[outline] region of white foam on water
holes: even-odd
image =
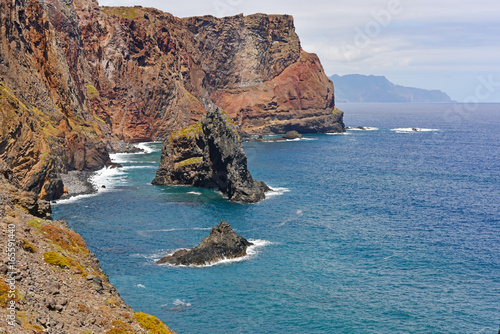
[[[247,255],[241,257],[228,259],[226,258],[213,262],[209,262],[204,264],[200,266],[194,265],[184,266],[186,265],[174,265],[167,263],[159,265],[163,266],[179,267],[194,268],[201,268],[210,267],[227,264],[248,260],[257,256],[262,248],[268,245],[272,244],[272,242],[266,240],[256,239],[249,239],[247,240],[253,244],[247,248]],[[178,249],[171,251],[163,256],[168,256],[173,254],[177,251],[182,249]],[[182,248],[188,250],[190,248]],[[155,259],[155,263],[158,259]]]
[[[282,187],[270,187],[271,191],[265,193],[266,198],[268,198],[283,195],[284,193],[292,191],[288,188]]]
[[[106,168],[106,167],[93,173],[93,175],[89,177],[89,182],[92,183],[97,190],[97,192],[90,194],[84,194],[75,196],[65,199],[60,199],[55,201],[54,205],[67,204],[73,203],[84,198],[92,197],[104,192],[112,191],[115,187],[115,185],[126,181],[123,170],[120,168]]]
[[[92,197],[97,195],[97,193],[92,193],[94,194],[85,194],[81,195],[73,196],[69,198],[56,200],[51,203],[51,205],[61,205],[70,204],[78,201],[82,199]]]
[[[380,129],[376,127],[363,127],[363,129],[357,128],[349,128],[345,130],[354,131],[375,131]]]
[[[191,191],[186,193],[189,194],[198,195],[198,196],[203,194],[201,192]]]
[[[155,166],[140,165],[137,165],[133,166],[126,166],[122,167],[122,170],[126,170],[139,169],[156,169],[159,167]]]
[[[151,147],[152,144],[157,144],[162,143],[157,141],[155,142],[143,142],[134,144],[134,146],[144,151],[137,154],[139,154],[143,153],[144,154],[149,154],[162,149],[160,148],[161,149]]]
[[[145,285],[141,284],[136,284],[135,286],[139,288],[141,288],[145,289],[147,287]]]
[[[352,133],[346,132],[338,132],[340,133],[334,132],[336,133],[325,133],[328,135],[349,135]]]
[[[187,307],[191,306],[191,303],[187,302],[183,301],[185,300],[175,299],[177,300],[174,300],[172,304],[176,306],[180,306]]]
[[[398,133],[406,133],[423,132],[433,132],[440,131],[440,129],[421,128],[394,128],[396,129],[391,129],[391,131],[394,131]]]
[[[292,139],[288,139],[276,141],[279,142],[285,142],[302,141],[314,141],[318,139],[316,138],[296,138]]]

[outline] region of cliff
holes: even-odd
[[[271,190],[263,182],[254,180],[247,168],[247,159],[242,147],[236,126],[226,113],[218,108],[208,112],[201,120],[194,125],[177,131],[170,135],[163,145],[160,166],[153,181],[154,185],[187,185],[206,188],[218,189],[232,201],[253,203],[265,198],[265,192]]]
[[[402,86],[393,84],[383,76],[376,76],[372,75],[368,76],[355,74],[340,76],[334,75],[329,78],[335,83],[336,91],[336,98],[337,102],[382,102],[427,103],[449,103],[453,102],[447,94],[438,90],[429,90]]]
[[[120,148],[119,141],[132,142],[164,139],[175,130],[196,123],[209,109],[220,107],[230,115],[240,129],[256,134],[282,133],[292,130],[303,132],[323,132],[344,131],[341,112],[335,109],[333,84],[326,76],[317,56],[301,49],[291,16],[258,14],[247,16],[240,15],[224,18],[207,17],[179,18],[155,9],[138,7],[100,7],[94,0],[20,0],[15,2],[4,1],[0,3],[1,34],[0,41],[0,159],[6,162],[19,179],[24,189],[40,194],[41,198],[52,199],[61,196],[63,186],[58,174],[73,170],[94,170],[102,167],[108,159],[108,151]]]

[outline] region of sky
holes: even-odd
[[[211,15],[219,17],[236,15],[242,13],[246,15],[257,13],[276,14],[289,14],[294,17],[295,27],[303,49],[318,55],[328,76],[335,74],[342,75],[349,74],[384,75],[395,84],[426,89],[436,89],[444,91],[455,101],[471,103],[500,102],[500,2],[496,0],[353,0],[349,1],[329,0],[298,1],[292,0],[204,0],[167,1],[162,0],[99,0],[101,6],[135,6],[153,7],[180,17]]]

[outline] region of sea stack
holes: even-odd
[[[178,130],[170,135],[163,144],[160,166],[152,183],[156,185],[187,185],[206,188],[218,189],[231,201],[253,203],[265,198],[265,192],[271,190],[264,182],[254,180],[247,168],[247,159],[242,147],[236,127],[230,117],[219,108],[207,112],[201,120],[192,126]]]
[[[234,232],[229,223],[223,221],[213,228],[208,236],[202,240],[198,246],[192,249],[188,250],[183,249],[176,252],[172,255],[166,256],[157,261],[157,264],[186,265],[184,266],[193,265],[198,266],[216,262],[221,260],[241,257],[246,255],[246,249],[253,244]]]

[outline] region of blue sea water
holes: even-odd
[[[305,136],[307,140],[244,144],[252,175],[275,189],[269,198],[257,204],[230,203],[214,191],[187,187],[159,187],[150,185],[159,162],[161,143],[142,144],[149,153],[113,157],[125,166],[121,172],[106,172],[96,181],[108,185],[99,195],[63,201],[53,207],[53,218],[67,220],[68,224],[83,236],[125,301],[135,310],[153,314],[181,333],[498,333],[500,321],[500,104],[464,105],[440,104],[346,104],[339,107],[345,111],[346,126],[370,126],[371,130],[349,130],[346,134]],[[153,262],[169,251],[197,245],[220,220],[227,220],[238,233],[258,244],[244,260],[199,268],[159,266]],[[424,131],[410,131],[414,126]]]

